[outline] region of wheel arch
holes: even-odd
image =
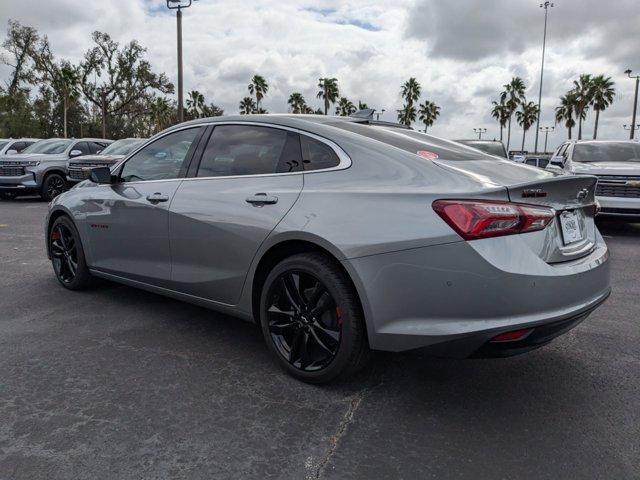
[[[52,227],[55,221],[59,218],[63,216],[67,216],[74,224],[80,235],[80,233],[77,226],[72,214],[69,211],[62,207],[58,207],[49,214],[47,220],[45,233],[46,233],[45,239],[47,254],[48,258],[51,258],[50,250],[49,239],[51,232]]]
[[[307,234],[302,236],[288,236],[272,241],[266,246],[256,262],[248,282],[248,301],[251,314],[255,322],[259,324],[259,313],[260,299],[264,283],[270,271],[281,261],[295,254],[316,252],[324,254],[333,259],[335,263],[344,273],[356,292],[359,304],[366,322],[367,316],[359,281],[355,281],[352,274],[341,261],[344,257],[336,247],[323,240]]]

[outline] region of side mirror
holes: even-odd
[[[11,155],[18,154],[18,151],[14,149],[10,149],[6,151],[6,153],[7,155]]]
[[[557,156],[552,156],[549,162],[552,165],[562,168],[564,168],[565,162],[565,160],[563,156],[559,155]]]
[[[111,171],[109,167],[97,167],[91,169],[90,173],[89,178],[92,182],[99,184],[109,184],[113,183],[112,178]]]
[[[73,149],[75,150],[71,150],[69,154],[69,157],[74,158],[72,157],[77,157],[83,155],[83,153],[81,150]]]

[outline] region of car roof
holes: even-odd
[[[595,140],[592,139],[588,140],[570,140],[571,143],[582,144],[596,144],[617,143],[638,143],[638,140],[632,140],[628,139],[622,140]]]
[[[494,140],[482,139],[483,140],[477,139],[457,139],[456,142],[467,142],[481,144],[481,143],[485,143],[489,144],[490,143],[498,143],[502,144],[502,142],[498,140]]]

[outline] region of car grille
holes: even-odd
[[[640,198],[640,176],[603,175],[598,175],[598,181],[596,189],[596,196],[598,196],[632,198]]]
[[[11,166],[4,165],[0,166],[0,176],[21,176],[25,175],[25,168],[21,166]]]
[[[68,173],[69,178],[76,180],[84,180],[88,178],[90,174],[90,170],[74,169],[69,168]]]

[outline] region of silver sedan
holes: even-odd
[[[301,380],[319,383],[346,376],[365,365],[371,350],[399,351],[422,348],[434,354],[461,357],[514,355],[540,346],[577,325],[610,294],[608,250],[595,225],[595,177],[561,176],[484,154],[476,150],[395,125],[358,118],[293,115],[255,115],[201,119],[173,127],[155,136],[114,166],[94,169],[90,178],[52,201],[46,224],[46,244],[58,281],[69,290],[87,287],[96,276],[163,294],[259,323],[269,348],[285,370]]]

